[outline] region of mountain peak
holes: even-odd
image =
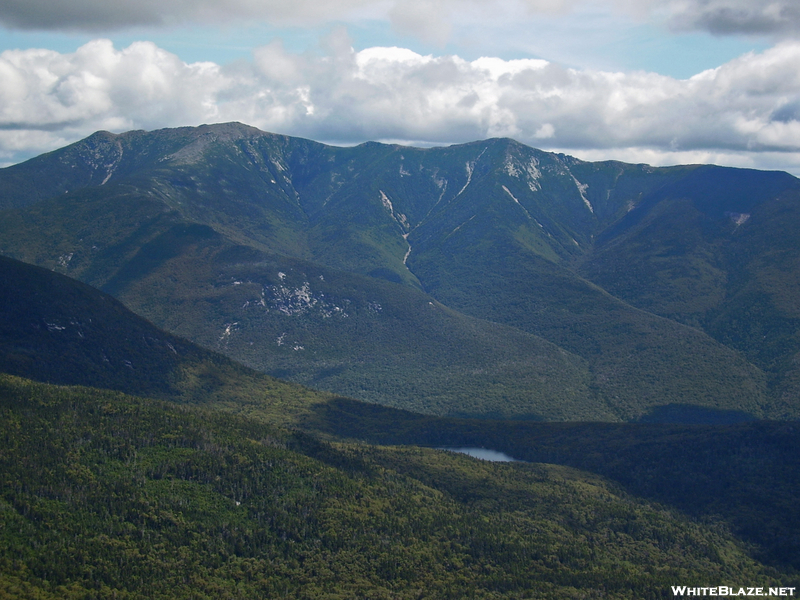
[[[165,329],[181,333],[269,373],[365,399],[431,412],[482,415],[496,399],[498,414],[546,418],[639,419],[660,406],[690,402],[705,409],[734,410],[763,417],[766,397],[776,400],[799,389],[790,357],[797,353],[795,287],[797,180],[787,174],[698,167],[647,168],[615,162],[596,163],[534,149],[506,137],[427,149],[370,142],[342,148],[266,132],[237,122],[121,134],[98,132],[80,143],[0,171],[0,209],[14,207],[0,218],[0,248],[6,254],[52,268],[110,292]],[[768,415],[796,414],[799,408],[786,406]],[[460,403],[467,396],[485,399],[467,406]]]

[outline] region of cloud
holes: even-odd
[[[800,4],[794,0],[655,0],[654,4],[656,8],[667,11],[669,24],[674,28],[680,30],[700,30],[719,35],[739,34],[760,35],[794,36],[800,33]]]
[[[448,3],[441,0],[407,0],[403,2],[397,2],[389,13],[389,17],[395,29],[402,33],[409,33],[427,42],[442,46],[449,40],[451,33],[451,25],[448,18]]]
[[[714,156],[756,164],[755,155],[788,157],[800,152],[800,43],[785,42],[761,53],[751,53],[684,81],[647,72],[623,73],[570,69],[542,60],[462,59],[456,56],[425,56],[403,48],[371,48],[356,52],[341,29],[324,42],[325,53],[291,53],[277,41],[255,50],[252,61],[220,65],[209,63],[188,64],[150,42],[139,42],[118,50],[108,40],[96,40],[67,55],[47,50],[17,50],[0,53],[0,154],[6,161],[47,150],[100,129],[124,131],[237,120],[271,131],[336,143],[356,143],[372,139],[441,144],[508,135],[531,145],[585,155],[627,156],[636,163],[632,153],[659,157],[659,163],[672,162],[667,157]],[[800,158],[780,160],[800,166]]]
[[[594,13],[636,15],[641,19],[663,21],[676,31],[704,31],[719,35],[741,34],[792,37],[800,33],[800,4],[795,0],[410,0],[291,0],[136,0],[72,0],[68,2],[54,2],[50,0],[4,0],[0,5],[0,24],[12,29],[91,32],[99,33],[134,27],[155,27],[259,21],[278,26],[313,26],[370,19],[390,22],[395,30],[441,46],[450,40],[454,29],[466,26],[474,26],[501,15],[534,23],[536,18]]]
[[[175,56],[148,42],[138,42],[121,51],[115,50],[109,40],[96,40],[85,45],[70,55],[48,50],[13,50],[0,53],[0,127],[22,129],[67,129],[71,127],[104,127],[115,129],[137,126],[148,128],[183,119],[193,120],[213,116],[218,94],[229,85],[219,67],[212,63],[185,64]]]
[[[313,25],[347,17],[354,11],[376,4],[376,0],[331,0],[321,3],[316,0],[234,0],[138,0],[134,3],[127,0],[72,0],[68,2],[54,2],[50,0],[4,0],[0,5],[0,23],[10,28],[26,29],[101,32],[137,26],[169,26],[201,23],[214,24],[236,20],[260,19],[279,25]]]
[[[478,9],[484,4],[479,0],[332,0],[323,3],[316,0],[177,0],[72,0],[68,2],[53,2],[49,0],[6,0],[0,4],[0,22],[8,28],[23,29],[100,32],[139,26],[167,26],[193,24],[214,24],[255,19],[275,25],[309,26],[361,18],[371,18],[391,21],[398,30],[438,41],[454,12]],[[538,0],[526,0],[534,4],[546,5]],[[498,0],[492,4],[501,4],[508,0]]]

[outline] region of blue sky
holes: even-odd
[[[105,129],[116,132],[236,120],[270,131],[338,144],[377,140],[422,145],[459,143],[487,137],[508,136],[540,148],[565,152],[589,160],[614,159],[655,164],[702,162],[787,170],[800,175],[800,4],[793,0],[420,0],[192,0],[142,0],[136,4],[117,0],[76,0],[58,5],[49,0],[13,0],[0,3],[0,164],[10,164]]]
[[[768,40],[755,36],[739,35],[719,36],[701,31],[672,32],[664,23],[638,22],[631,18],[621,18],[595,9],[581,14],[545,15],[514,27],[500,23],[491,33],[474,24],[475,32],[464,26],[463,39],[438,43],[394,30],[388,20],[368,19],[352,23],[338,22],[308,27],[274,26],[267,22],[228,24],[217,26],[202,24],[157,28],[133,27],[123,31],[111,30],[100,36],[87,32],[32,31],[6,28],[0,30],[0,51],[15,48],[47,48],[67,53],[98,37],[108,38],[120,49],[140,40],[149,40],[187,62],[210,61],[222,64],[237,60],[250,60],[253,49],[278,38],[287,48],[297,52],[318,50],[319,42],[338,26],[346,28],[356,50],[379,46],[397,46],[411,49],[418,53],[438,55],[452,54],[471,60],[484,56],[493,56],[505,59],[542,58],[578,68],[600,68],[612,70],[644,70],[685,79],[704,70],[716,67],[750,51],[762,51],[770,46]],[[508,39],[508,32],[515,29],[514,40]]]

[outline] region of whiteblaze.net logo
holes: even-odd
[[[762,597],[766,596],[779,597],[795,596],[795,587],[771,587],[767,588],[759,587],[731,587],[727,586],[707,587],[672,586],[672,590],[673,596],[690,596],[694,597],[701,596],[732,597]]]

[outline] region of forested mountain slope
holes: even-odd
[[[54,387],[0,374],[0,595],[11,598],[232,598],[255,597],[320,598],[508,598],[530,596],[555,599],[597,597],[632,599],[663,598],[673,584],[704,585],[710,581],[746,581],[749,586],[789,585],[791,575],[766,567],[749,557],[742,544],[721,528],[699,524],[664,508],[631,498],[605,479],[557,465],[497,465],[439,450],[365,447],[321,442],[304,435],[219,413],[199,411],[87,388]]]
[[[59,271],[110,293],[159,326],[274,375],[355,397],[432,414],[562,420],[655,420],[665,412],[691,422],[713,409],[729,416],[797,418],[799,332],[795,293],[800,275],[795,237],[800,193],[797,180],[787,174],[702,166],[659,168],[613,162],[589,163],[499,139],[443,148],[421,149],[371,143],[344,149],[262,132],[238,123],[116,135],[101,132],[71,146],[0,171],[0,252]]]
[[[300,597],[332,590],[342,594],[393,593],[408,598],[422,590],[431,597],[459,597],[468,589],[480,597],[507,597],[534,589],[544,597],[579,597],[603,591],[612,597],[662,597],[670,577],[703,578],[748,576],[748,581],[787,585],[800,562],[796,532],[800,522],[795,500],[798,464],[793,423],[762,422],[714,426],[544,423],[436,418],[327,395],[268,378],[153,327],[104,294],[68,278],[31,265],[1,259],[2,282],[15,282],[0,311],[0,371],[82,387],[51,386],[0,374],[0,522],[0,590],[13,597],[194,596],[198,594],[287,594]],[[366,443],[494,447],[518,458],[577,467],[585,471],[538,465],[491,465],[433,450],[370,447]],[[122,395],[120,389],[159,396],[159,402]],[[129,378],[129,370],[147,375]]]

